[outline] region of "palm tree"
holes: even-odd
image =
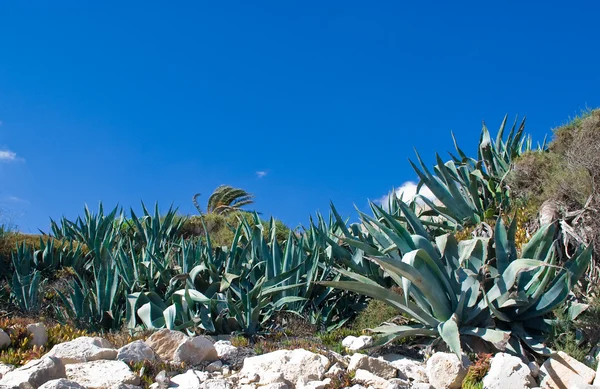
[[[254,195],[253,195],[242,189],[232,187],[228,185],[221,185],[212,193],[208,200],[207,208],[206,212],[208,213],[225,214],[232,211],[243,211],[241,207],[254,203]],[[201,193],[198,193],[193,196],[193,203],[201,215],[202,212],[197,200]]]

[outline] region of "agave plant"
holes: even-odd
[[[419,166],[410,161],[420,180],[419,187],[425,185],[436,197],[437,201],[433,201],[423,196],[418,196],[420,200],[424,202],[429,209],[423,216],[441,216],[449,222],[450,229],[459,229],[465,226],[476,225],[485,220],[495,217],[503,210],[509,209],[510,201],[508,189],[503,181],[510,169],[512,161],[524,152],[531,149],[531,139],[524,137],[525,119],[517,126],[517,119],[510,130],[506,141],[503,140],[507,119],[506,115],[500,127],[496,140],[492,140],[489,131],[484,122],[480,138],[477,159],[470,158],[459,147],[453,134],[454,142],[458,157],[451,154],[451,161],[444,162],[440,156],[436,154],[436,165],[433,173],[429,171],[417,152],[417,158]]]
[[[20,245],[17,245],[16,250],[12,255],[12,261],[14,269],[14,273],[12,278],[11,291],[10,295],[12,300],[22,311],[29,312],[36,312],[40,309],[42,300],[40,293],[41,289],[45,282],[41,276],[41,272],[35,268],[32,251],[24,242]]]
[[[519,259],[514,242],[516,223],[512,222],[507,232],[499,218],[493,242],[480,238],[457,242],[452,233],[437,237],[434,243],[420,235],[410,234],[405,227],[382,209],[377,208],[385,223],[362,214],[363,222],[378,244],[350,239],[344,239],[349,245],[363,248],[368,255],[368,259],[382,268],[395,282],[401,293],[393,291],[365,275],[340,268],[338,272],[350,281],[326,281],[319,284],[360,293],[385,302],[412,318],[415,323],[408,325],[385,324],[372,330],[381,334],[380,343],[386,343],[400,337],[413,336],[427,336],[441,338],[452,351],[460,355],[464,344],[472,337],[479,337],[498,349],[518,352],[523,346],[534,352],[543,353],[548,351],[528,329],[543,331],[543,316],[562,303],[591,260],[591,248],[584,249],[564,268],[560,269],[558,277],[554,278],[555,266],[551,225],[540,229],[532,238]]]

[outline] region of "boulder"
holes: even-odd
[[[155,361],[155,354],[152,348],[143,341],[137,340],[124,346],[118,350],[116,359],[128,363],[133,362],[135,363],[145,361]]]
[[[89,389],[109,389],[120,384],[128,384],[137,385],[141,382],[139,376],[132,372],[128,365],[121,361],[107,360],[97,360],[89,362],[70,364],[66,366],[66,374],[67,378],[80,384]]]
[[[25,389],[37,388],[48,381],[66,377],[65,372],[65,367],[61,360],[55,357],[50,356],[46,356],[41,359],[31,361],[23,366],[5,374],[0,381],[0,388],[5,387],[13,388],[17,387]]]
[[[33,323],[35,324],[30,324],[26,326],[26,330],[32,335],[32,345],[39,347],[44,346],[48,341],[48,337],[47,330],[46,326],[42,323]]]
[[[560,389],[573,387],[577,385],[584,386],[592,383],[596,373],[592,369],[559,350],[558,354],[546,360],[540,370],[540,376],[542,377],[541,388],[546,389]]]
[[[342,346],[350,350],[355,351],[368,347],[373,344],[373,339],[371,336],[367,336],[363,335],[358,337],[350,336],[347,337],[342,340]]]
[[[484,389],[520,388],[532,388],[538,386],[531,375],[531,371],[528,366],[524,364],[520,358],[504,353],[498,353],[490,360],[490,369],[483,380]]]
[[[219,360],[218,360],[209,364],[205,369],[208,372],[221,372],[223,369],[223,363]]]
[[[285,380],[294,385],[300,380],[304,382],[322,380],[325,373],[330,366],[330,362],[325,356],[313,353],[303,349],[297,349],[293,350],[280,350],[262,355],[244,359],[243,367],[239,375],[248,377],[255,374],[261,377],[261,385],[263,382],[266,375],[273,374],[281,374]]]
[[[0,329],[0,350],[6,348],[10,346],[11,342],[10,336],[4,331],[5,330]]]
[[[409,380],[414,383],[427,383],[428,381],[427,374],[423,363],[398,354],[388,354],[379,358],[388,362],[398,370],[398,378]]]
[[[85,387],[76,382],[67,379],[61,378],[59,379],[50,380],[42,385],[37,389],[86,389]]]
[[[196,365],[204,361],[213,361],[218,359],[217,352],[212,342],[209,338],[202,336],[190,337],[178,331],[164,329],[155,333],[145,341],[156,353],[162,359],[166,361],[171,361],[175,363],[186,363],[192,365]]]
[[[398,370],[386,361],[361,354],[357,353],[351,357],[348,369],[350,371],[355,371],[359,369],[365,370],[377,376],[386,379],[390,379],[398,377]]]
[[[71,341],[55,345],[47,355],[49,356],[53,356],[61,360],[63,364],[68,365],[66,364],[80,363],[99,360],[114,360],[117,355],[117,350],[105,339],[98,337],[81,337]]]
[[[462,385],[462,382],[467,373],[468,361],[464,356],[462,361],[453,353],[446,353],[438,352],[431,356],[426,363],[426,371],[429,383],[436,389],[460,389]]]

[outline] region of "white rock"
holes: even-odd
[[[209,379],[210,379],[210,373],[203,371],[198,370],[194,370],[194,372],[199,379],[199,380],[201,383]]]
[[[286,383],[282,382],[278,382],[276,383],[272,383],[267,385],[261,386],[260,385],[260,389],[289,389],[289,387]]]
[[[390,381],[389,379],[386,389],[410,389],[412,388],[411,384],[407,381],[402,379],[391,379]]]
[[[325,356],[313,353],[303,349],[298,349],[294,350],[280,350],[263,355],[246,358],[239,376],[248,376],[252,374],[258,374],[261,378],[261,384],[265,374],[281,373],[286,380],[294,384],[301,379],[308,381],[313,380],[321,380],[330,365],[329,360]]]
[[[161,358],[166,361],[171,361],[178,364],[183,363],[194,365],[204,361],[213,361],[219,359],[213,344],[209,339],[203,336],[190,337],[178,331],[164,329],[154,333],[146,342],[156,353]]]
[[[245,384],[256,383],[260,381],[260,376],[256,373],[252,373],[243,378],[239,381],[243,384]]]
[[[570,388],[576,385],[580,385],[584,386],[592,383],[596,373],[592,369],[561,351],[559,351],[556,356],[550,358],[545,361],[540,370],[540,376],[543,378],[540,386],[544,389],[555,389]]]
[[[214,343],[214,347],[217,353],[218,358],[223,358],[225,359],[232,356],[236,354],[238,350],[238,348],[232,345],[230,341],[225,341],[221,340]]]
[[[600,358],[598,357],[596,357],[596,358],[598,362],[598,367],[597,369],[595,378],[593,382],[593,385],[598,386],[600,386]]]
[[[201,383],[199,378],[191,368],[185,373],[173,376],[175,377],[171,377],[169,388],[186,389],[199,389]]]
[[[141,387],[136,385],[130,384],[126,384],[123,383],[115,385],[110,389],[144,389]]]
[[[467,359],[463,358],[462,363],[454,353],[444,353],[438,352],[430,357],[426,364],[426,371],[429,383],[437,389],[461,389],[463,379],[466,375],[469,363]]]
[[[376,389],[387,389],[389,382],[385,379],[378,376],[366,370],[358,369],[355,373],[354,381],[371,386]]]
[[[413,383],[411,387],[413,389],[435,389],[431,384],[427,383]]]
[[[100,360],[113,360],[117,357],[117,352],[107,340],[97,337],[81,337],[71,341],[55,345],[47,355],[58,358],[65,364],[79,363]]]
[[[274,383],[282,383],[282,382],[287,384],[284,374],[281,372],[265,372],[260,374],[259,385],[266,385]]]
[[[39,347],[44,346],[48,341],[48,336],[46,326],[42,323],[33,323],[35,324],[30,324],[26,326],[26,330],[32,335],[32,345]]]
[[[388,354],[381,357],[380,358],[388,362],[398,370],[398,377],[402,379],[409,380],[415,383],[427,383],[428,380],[424,364],[416,360],[397,354]]]
[[[327,378],[322,381],[311,381],[307,382],[301,386],[297,386],[296,389],[324,389],[329,385],[331,384],[331,379]]]
[[[68,380],[68,379],[61,378],[59,379],[50,380],[42,385],[37,389],[85,389],[85,387],[81,385],[76,382]]]
[[[19,387],[24,389],[37,388],[48,381],[61,378],[66,378],[64,365],[59,358],[46,356],[38,360],[32,360],[25,365],[6,374],[0,380],[0,389],[4,386],[9,387]]]
[[[231,389],[231,384],[227,381],[223,379],[210,379],[200,384],[200,388],[203,389]]]
[[[120,384],[130,384],[137,385],[141,382],[139,376],[132,372],[128,365],[121,361],[107,360],[98,360],[94,361],[66,365],[66,374],[67,378],[77,382],[89,389],[107,389]]]
[[[359,337],[349,336],[342,340],[342,346],[350,350],[355,351],[365,348],[373,344],[373,337],[364,335]]]
[[[4,330],[0,329],[0,349],[3,349],[9,347],[11,343],[11,341],[10,337]]]
[[[365,370],[370,372],[380,377],[386,379],[390,379],[398,377],[398,370],[388,362],[383,360],[367,356],[363,354],[355,353],[357,354],[352,355],[348,369],[350,371],[355,371],[359,369]]]
[[[206,371],[211,372],[218,372],[222,371],[223,367],[223,365],[221,361],[218,360],[211,363],[206,367]]]
[[[1,363],[0,361],[0,378],[4,377],[2,376],[9,372],[15,370],[15,366],[9,364]]]
[[[133,362],[135,363],[145,361],[155,361],[155,354],[152,348],[143,341],[137,340],[124,346],[119,349],[117,355],[116,359],[128,363]]]
[[[530,374],[531,372],[528,366],[524,364],[520,358],[504,353],[498,353],[490,360],[490,369],[483,380],[484,389],[520,388],[531,388],[536,386],[536,382]]]
[[[332,378],[337,376],[343,373],[345,370],[339,363],[335,363],[325,374],[326,377],[328,377]]]

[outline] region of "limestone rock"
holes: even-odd
[[[0,349],[3,349],[9,347],[11,343],[11,341],[10,337],[4,330],[0,329]]]
[[[115,385],[110,389],[142,389],[142,387],[136,385],[120,383],[120,384]]]
[[[427,374],[425,370],[424,364],[416,360],[397,354],[388,354],[381,357],[381,359],[385,360],[398,370],[398,377],[402,379],[409,380],[415,383],[427,383],[428,381]]]
[[[27,325],[26,329],[32,336],[32,345],[40,347],[45,345],[48,341],[48,336],[46,326],[42,323],[36,323]]]
[[[443,353],[439,352],[430,357],[426,364],[426,371],[429,383],[436,389],[460,389],[464,378],[467,372],[468,361],[465,357],[461,362],[454,353]]]
[[[484,389],[520,388],[532,388],[536,386],[536,383],[528,366],[524,364],[520,358],[504,353],[498,353],[491,359],[489,371],[483,380]]]
[[[239,376],[249,376],[253,374],[260,375],[262,384],[265,375],[272,374],[282,374],[285,379],[293,385],[300,380],[309,381],[313,380],[317,381],[322,379],[330,364],[329,360],[324,356],[313,353],[303,349],[298,349],[294,350],[280,350],[263,355],[246,358]]]
[[[211,372],[221,372],[223,369],[223,363],[219,360],[218,360],[211,363],[206,367],[206,371]]]
[[[600,386],[600,359],[599,357],[595,358],[598,360],[598,367],[597,369],[595,378],[593,382],[593,385],[598,386]]]
[[[61,360],[57,358],[49,356],[45,356],[44,358],[30,361],[25,365],[6,374],[0,380],[0,388],[5,387],[19,387],[23,389],[37,388],[48,381],[66,377],[65,372],[65,367]]]
[[[368,347],[373,344],[373,337],[364,335],[359,337],[349,336],[342,340],[342,346],[350,350],[355,351]]]
[[[407,381],[402,379],[395,378],[397,379],[392,379],[388,381],[388,386],[387,384],[386,389],[412,389],[412,385]]]
[[[225,359],[232,356],[238,352],[238,348],[232,345],[230,341],[225,341],[221,340],[214,343],[214,347],[217,353],[218,358],[223,359]]]
[[[357,353],[352,356],[350,362],[348,369],[350,371],[355,371],[359,369],[365,370],[380,377],[385,379],[389,379],[396,378],[398,374],[398,370],[386,361],[371,357],[361,354]]]
[[[76,382],[68,380],[68,379],[61,378],[59,379],[50,380],[42,385],[37,389],[85,389],[85,387],[81,385]]]
[[[324,389],[328,387],[331,383],[331,379],[327,378],[326,378],[322,381],[310,381],[305,383],[300,386],[296,386],[296,389]]]
[[[540,371],[540,367],[538,363],[534,361],[530,362],[529,362],[527,366],[528,366],[531,372],[531,376],[536,379],[539,375]]]
[[[376,389],[387,389],[389,382],[385,379],[378,376],[366,370],[362,369],[357,369],[355,373],[354,381],[367,385]]]
[[[117,352],[107,340],[97,337],[81,337],[71,341],[55,345],[47,355],[49,356],[53,356],[61,360],[63,364],[81,363],[86,362],[100,360],[113,360],[117,357]]]
[[[105,360],[97,360],[95,361],[66,365],[66,374],[68,379],[75,381],[89,389],[108,389],[120,384],[128,384],[139,385],[140,379],[123,361]]]
[[[332,378],[337,376],[343,373],[345,370],[340,364],[336,362],[325,374],[326,377]]]
[[[188,371],[182,374],[177,375],[171,378],[169,386],[170,388],[187,389],[199,389],[201,383],[199,378],[191,368]]]
[[[550,358],[545,361],[540,370],[540,374],[543,378],[540,386],[543,389],[557,389],[570,388],[576,385],[584,386],[592,383],[596,373],[592,369],[559,350],[558,355]]]
[[[411,387],[413,389],[435,389],[431,384],[427,383],[413,383]]]
[[[7,373],[13,370],[15,370],[15,366],[9,364],[5,364],[0,362],[0,378],[1,378]]]
[[[175,363],[186,363],[192,365],[196,365],[204,361],[213,361],[219,359],[216,350],[212,342],[207,338],[203,336],[190,337],[178,331],[163,329],[153,334],[146,342],[156,353],[161,358],[166,361],[171,361]]]
[[[286,383],[282,382],[278,382],[276,383],[272,383],[267,385],[261,386],[260,385],[260,389],[290,389],[290,388]]]
[[[128,363],[133,362],[135,363],[145,361],[155,361],[155,354],[152,348],[144,342],[140,340],[137,340],[128,344],[119,349],[117,355],[116,359]]]
[[[231,384],[227,381],[223,379],[210,379],[200,384],[200,388],[203,389],[230,389],[232,388]]]

